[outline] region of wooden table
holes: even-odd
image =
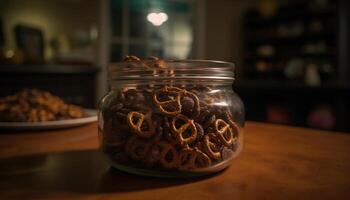
[[[126,174],[110,168],[97,151],[98,146],[96,124],[77,128],[43,132],[6,132],[0,134],[0,199],[124,199],[140,200],[151,199],[230,199],[234,200],[239,199],[350,199],[350,135],[339,133],[259,123],[248,122],[245,131],[245,145],[242,154],[233,162],[231,167],[215,175],[198,178],[174,179],[164,179],[144,177]]]

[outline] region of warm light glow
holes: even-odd
[[[162,12],[158,13],[156,13],[152,12],[147,15],[147,20],[153,24],[155,26],[159,26],[161,25],[168,20],[168,16],[167,14]]]
[[[8,58],[12,58],[14,55],[14,51],[10,50],[8,50],[7,52],[6,50],[5,57]]]

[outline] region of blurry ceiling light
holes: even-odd
[[[152,12],[147,15],[147,20],[153,24],[155,26],[160,26],[165,22],[168,20],[168,16],[167,14],[163,12],[155,13],[156,12]]]

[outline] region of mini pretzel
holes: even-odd
[[[170,86],[172,87],[165,86],[165,90],[171,92],[177,92],[181,93],[184,92],[184,89],[178,88],[179,87]]]
[[[182,97],[187,97],[191,98],[194,102],[193,115],[193,117],[197,117],[200,113],[200,107],[199,98],[193,93],[191,92],[185,91],[182,93]]]
[[[221,119],[217,119],[215,122],[215,130],[216,135],[225,146],[229,146],[233,143],[235,139],[233,135],[232,128],[231,130],[230,125],[223,120]]]
[[[180,113],[181,113],[181,106],[180,99],[181,97],[179,92],[172,89],[170,90],[169,91],[167,87],[164,88],[155,92],[153,96],[153,99],[156,105],[160,111],[161,112],[168,116],[174,116]],[[170,100],[161,101],[158,99],[159,95],[162,91],[163,92],[167,94],[167,96],[172,97],[172,95],[176,96],[173,98],[168,99]],[[175,110],[172,111],[165,108],[167,106],[174,106]]]
[[[173,145],[165,141],[160,141],[160,142],[156,144],[161,148],[161,152],[160,154],[159,161],[162,165],[164,167],[169,169],[172,168],[176,168],[178,165],[178,153]]]
[[[179,167],[177,167],[181,170],[189,170],[195,168],[195,163],[196,151],[192,149],[187,147],[187,148],[182,149],[179,154]]]
[[[203,149],[208,156],[213,159],[218,160],[220,159],[221,155],[220,149],[218,149],[216,144],[211,141],[213,139],[212,136],[208,135],[205,135],[203,139],[202,146]]]
[[[183,146],[184,145],[189,144],[196,140],[197,134],[197,129],[193,120],[191,120],[184,115],[180,115],[182,114],[176,116],[172,119],[170,127],[172,134],[179,144]],[[180,120],[185,123],[178,128],[176,127],[176,123],[179,119]],[[187,130],[190,130],[190,135],[186,137],[184,137],[184,135]]]
[[[211,165],[211,161],[209,157],[198,149],[197,148],[193,149],[187,147],[183,149],[182,149],[179,154],[179,169],[182,170],[189,170],[198,168],[207,167]]]
[[[234,138],[237,138],[239,134],[240,130],[240,127],[236,124],[238,123],[234,122],[232,118],[233,118],[232,115],[233,114],[231,114],[227,111],[225,111],[225,115],[232,129]]]
[[[129,55],[125,57],[123,61],[125,62],[140,61],[141,61],[138,57],[131,55]]]
[[[132,131],[142,138],[149,138],[156,134],[155,126],[152,121],[151,116],[151,112],[150,112],[145,115],[139,112],[134,112],[134,111],[128,113],[127,120],[128,124]],[[144,122],[146,122],[148,127],[148,130],[142,130],[142,126]],[[136,121],[136,122],[134,121],[135,119]]]
[[[207,167],[211,165],[211,159],[204,153],[197,148],[195,148],[196,153],[196,157],[194,161],[194,166],[197,168],[202,168]]]
[[[145,157],[151,146],[151,144],[146,141],[144,141],[140,139],[135,136],[132,136],[127,142],[125,146],[125,150],[128,155],[132,158],[138,161],[143,160]]]
[[[159,69],[163,69],[165,70],[167,68],[166,63],[164,60],[156,58],[157,57],[151,57],[147,59],[144,62],[146,65],[152,68],[155,68],[155,70]]]
[[[142,61],[142,65],[147,69],[152,71],[153,76],[158,76],[162,73],[168,74],[172,75],[174,70],[168,69],[168,67],[165,60],[157,58],[158,57],[152,56],[147,58],[143,60]]]
[[[144,160],[143,158],[144,163],[149,167],[152,167],[154,164],[158,162],[160,158],[161,148],[159,145],[154,145],[152,144],[149,150],[145,156]]]
[[[159,58],[155,56],[151,56],[147,58],[145,59],[147,60],[159,60]]]

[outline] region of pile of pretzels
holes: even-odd
[[[230,158],[238,148],[239,142],[240,127],[234,120],[229,106],[216,105],[216,102],[226,102],[225,92],[219,90],[215,91],[211,88],[203,86],[193,85],[182,85],[161,84],[157,85],[142,85],[135,87],[125,87],[114,94],[115,96],[108,105],[106,109],[102,109],[103,126],[100,129],[102,141],[102,148],[107,155],[114,161],[120,164],[133,165],[137,167],[159,169],[167,169],[189,171],[209,167]],[[152,59],[157,63],[157,59]]]
[[[62,99],[46,91],[35,89],[23,89],[16,93],[16,94],[3,97],[0,98],[0,121],[11,122],[39,122],[60,120],[69,119],[81,118],[87,115],[81,107],[64,102]]]

